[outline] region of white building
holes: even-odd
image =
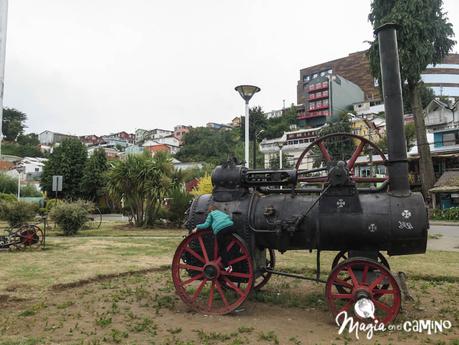
[[[288,132],[284,132],[283,137],[267,140],[269,139],[264,139],[260,144],[260,150],[264,155],[264,164],[265,168],[269,168],[271,159],[279,159],[280,147],[282,145],[282,154],[287,156],[287,162],[290,166],[294,166],[302,152],[317,138],[320,128],[302,129]],[[303,169],[312,169],[313,159],[309,157],[305,157],[300,168]]]
[[[141,146],[152,146],[158,144],[164,144],[178,147],[180,145],[180,141],[174,136],[166,136],[168,137],[163,137],[157,138],[153,140],[148,140]]]
[[[147,140],[156,139],[173,135],[175,131],[160,129],[157,128],[152,130],[138,129],[135,132],[135,144],[142,143]]]
[[[280,117],[282,116],[285,109],[281,109],[279,110],[273,110],[269,112],[265,112],[265,115],[267,119]]]
[[[443,129],[449,127],[454,127],[459,125],[459,101],[457,101],[453,98],[450,98],[446,103],[439,100],[433,100],[429,103],[425,109],[425,124],[427,128],[432,130]]]
[[[77,136],[59,133],[46,130],[38,135],[38,138],[41,145],[53,145],[57,143],[61,143],[63,140],[68,139],[78,139],[78,137]]]

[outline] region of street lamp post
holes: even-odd
[[[277,145],[279,148],[279,169],[282,169],[283,167],[283,161],[282,163],[283,159],[282,154],[283,154],[282,149],[285,144],[284,142],[278,142]]]
[[[244,156],[245,162],[245,166],[249,168],[249,102],[254,94],[260,91],[259,87],[251,85],[240,85],[234,88],[245,101],[245,158]]]
[[[17,199],[20,200],[20,196],[21,180],[21,173],[25,171],[24,167],[17,167],[16,170],[18,173],[18,184],[17,195]]]

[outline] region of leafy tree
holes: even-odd
[[[159,210],[164,203],[164,198],[170,190],[173,167],[169,156],[163,152],[157,152],[153,158],[147,154],[139,155],[128,155],[126,159],[121,161],[115,161],[113,167],[109,170],[108,175],[107,187],[109,193],[113,199],[124,203],[124,206],[132,218],[136,226],[144,226],[153,225]]]
[[[333,161],[343,160],[345,161],[349,160],[355,149],[355,144],[353,138],[333,137],[323,141],[324,144]],[[322,137],[326,135],[337,133],[352,133],[351,123],[349,117],[346,113],[341,113],[338,118],[333,119],[320,129],[318,136]],[[318,147],[316,145],[312,150],[312,154],[314,158],[314,167],[318,167],[325,163],[322,155]]]
[[[22,157],[43,157],[43,153],[40,150],[38,146],[32,145],[21,145],[17,143],[11,142],[4,142],[6,143],[2,143],[2,154],[12,155]]]
[[[106,173],[109,167],[107,159],[106,154],[103,148],[100,148],[95,150],[92,156],[88,159],[84,168],[83,175],[81,181],[81,189],[82,197],[87,200],[96,201],[100,197],[105,195],[106,183]]]
[[[421,73],[426,69],[427,65],[440,63],[449,52],[456,42],[452,38],[454,34],[452,25],[445,16],[442,0],[413,0],[409,1],[399,0],[373,0],[369,19],[375,29],[385,23],[393,22],[401,26],[397,32],[401,75],[406,84],[407,94],[415,120],[417,142],[420,155],[420,160],[419,164],[422,181],[423,196],[428,197],[428,190],[434,185],[434,171],[429,146],[427,142],[424,117],[420,97]],[[370,64],[374,76],[380,77],[378,46],[378,41],[374,40],[369,50]]]
[[[87,160],[87,151],[85,146],[77,139],[66,139],[59,146],[55,148],[53,152],[44,166],[42,177],[40,185],[43,191],[44,191],[50,195],[55,195],[52,191],[52,179],[53,175],[63,175],[63,186],[62,195],[67,199],[76,199],[82,196],[81,187],[81,180],[82,182],[84,168]]]
[[[288,154],[284,152],[283,151],[282,158],[282,165],[283,169],[286,169],[293,168],[294,164],[293,165],[290,158],[293,156]],[[275,154],[269,161],[269,167],[272,169],[276,169],[280,168],[279,161],[279,154]]]
[[[21,188],[21,192],[20,196],[23,197],[42,197],[42,193],[34,186],[30,184],[25,185],[27,186],[22,186]]]
[[[192,128],[189,133],[186,133],[183,138],[183,145],[179,152],[175,156],[178,160],[186,162],[206,162],[215,165],[222,163],[235,154],[235,147],[239,140],[239,132],[228,130],[219,130],[203,127],[196,128]]]
[[[206,175],[210,175],[214,169],[215,165],[207,163],[205,163],[202,168],[197,167],[181,171],[183,172],[183,177],[182,177],[184,182],[188,182],[196,178],[200,178]]]
[[[425,109],[427,106],[435,97],[433,90],[425,85],[422,81],[419,85],[419,93],[422,109]],[[411,106],[410,100],[409,97],[408,97],[403,98],[404,113],[411,113],[413,112]],[[406,84],[402,85],[402,93],[405,95],[409,94],[408,86],[409,85]]]
[[[22,112],[12,108],[4,108],[3,112],[2,129],[3,134],[6,141],[12,142],[16,140],[19,135],[23,134],[25,126],[24,122],[28,119],[26,114]]]
[[[266,129],[267,125],[267,119],[265,114],[260,106],[257,106],[249,109],[249,141],[253,141],[255,135],[261,131]],[[243,142],[245,139],[245,116],[241,116],[240,137]]]
[[[405,125],[405,135],[407,148],[408,152],[414,145],[414,142],[416,138],[416,132],[414,123],[409,123]],[[389,152],[388,151],[387,138],[387,133],[385,133],[385,135],[377,142],[377,146],[385,153]]]
[[[17,138],[17,143],[21,145],[28,146],[35,146],[39,145],[40,141],[39,143],[38,135],[34,133],[30,133],[28,134],[19,134],[19,136]]]
[[[285,131],[289,131],[291,126],[297,124],[297,111],[293,103],[292,106],[284,111],[283,115],[279,117],[271,118],[267,120],[267,125],[262,137],[264,138],[271,139],[277,138],[282,136]]]

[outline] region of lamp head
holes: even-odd
[[[235,88],[235,89],[246,102],[247,102],[247,104],[254,94],[260,91],[260,88],[256,86],[250,85],[240,85],[236,87]]]

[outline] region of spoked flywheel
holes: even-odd
[[[399,285],[388,269],[383,265],[374,261],[363,258],[353,258],[337,265],[330,274],[326,285],[325,294],[331,313],[335,319],[340,314],[339,321],[343,321],[346,312],[348,317],[368,322],[372,322],[373,318],[386,325],[393,321],[399,312],[401,304],[401,293]]]
[[[197,311],[208,314],[227,314],[239,307],[247,298],[253,286],[254,278],[252,259],[246,246],[237,235],[233,235],[226,248],[230,255],[229,263],[233,268],[233,272],[227,272],[223,269],[216,239],[210,230],[204,230],[187,236],[178,247],[173,258],[172,269],[172,276],[176,292],[185,304]]]

